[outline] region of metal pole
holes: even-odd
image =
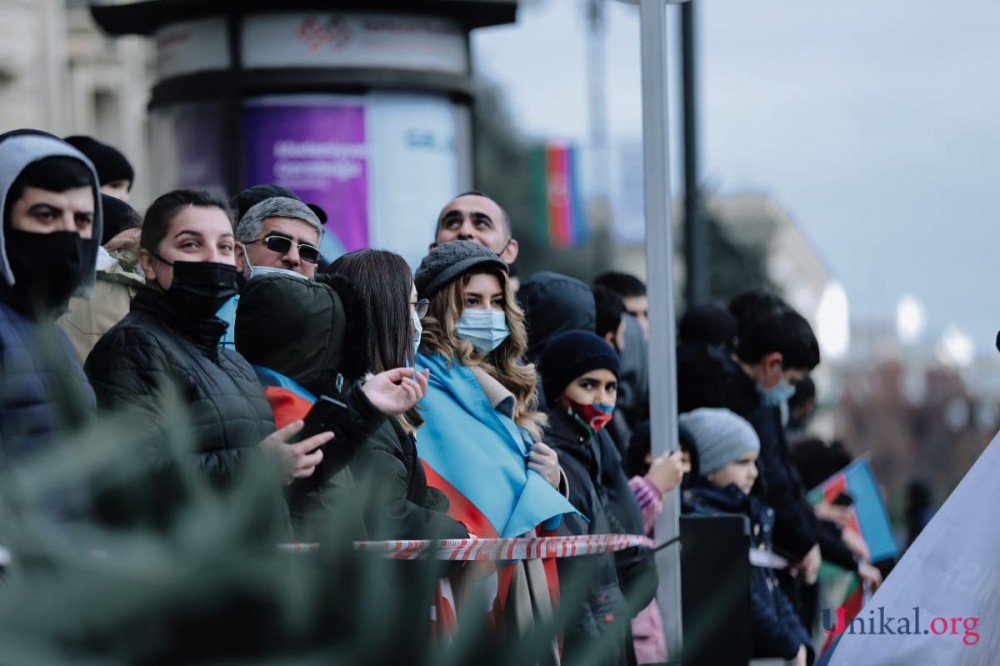
[[[696,0],[691,0],[681,6],[681,28],[680,33],[681,51],[684,176],[684,226],[686,275],[685,286],[685,305],[688,307],[696,303],[707,301],[710,295],[709,274],[709,247],[699,184],[698,123],[696,52]]]
[[[649,376],[652,452],[653,457],[678,448],[675,361],[673,256],[667,120],[667,68],[666,0],[640,0],[640,21],[641,43],[645,226],[650,328],[649,351]],[[668,649],[673,661],[679,663],[682,647],[680,552],[679,543],[658,552],[657,563],[660,578],[657,598],[663,618]],[[664,496],[664,508],[656,523],[656,541],[663,542],[678,536],[679,492],[675,490]]]
[[[588,28],[587,49],[588,105],[588,119],[590,150],[591,197],[587,204],[587,219],[592,234],[594,253],[594,272],[602,272],[610,267],[613,254],[613,236],[611,232],[612,214],[609,195],[610,187],[608,126],[607,120],[605,83],[606,75],[605,39],[606,33],[606,0],[588,0],[586,6]]]

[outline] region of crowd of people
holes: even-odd
[[[650,446],[645,285],[633,275],[608,271],[589,284],[558,273],[539,272],[519,285],[511,273],[519,248],[504,208],[481,192],[462,193],[442,207],[427,254],[414,272],[399,254],[366,248],[336,257],[321,256],[326,213],[274,183],[250,187],[226,202],[204,191],[178,190],[158,196],[141,217],[127,202],[134,173],[122,153],[93,139],[22,130],[0,134],[0,464],[7,475],[96,418],[126,424],[120,452],[139,462],[138,474],[109,483],[84,507],[69,494],[47,497],[45,511],[55,523],[86,518],[122,528],[170,529],[195,477],[203,487],[224,495],[253,467],[270,469],[275,482],[259,520],[283,541],[385,540],[653,533],[667,494],[682,491],[684,510],[693,514],[739,513],[750,518],[754,548],[773,549],[791,563],[785,570],[755,568],[749,589],[754,656],[812,662],[810,593],[821,559],[835,559],[876,586],[880,575],[864,558],[864,547],[833,520],[831,508],[808,505],[786,434],[804,420],[788,401],[820,361],[817,342],[806,320],[770,291],[749,290],[727,305],[692,305],[680,322],[677,368],[681,450],[652,457]],[[575,664],[590,650],[601,650],[601,664],[641,664],[667,661],[652,552],[635,547],[590,558],[504,562],[458,568],[447,581],[459,611],[487,588],[488,614],[498,632],[520,632],[551,617],[560,602],[576,604],[561,640],[551,645],[550,662]],[[336,409],[323,432],[302,432],[311,409],[333,397]],[[173,438],[170,406],[179,400],[189,417],[191,442]]]

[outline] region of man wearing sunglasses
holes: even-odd
[[[307,278],[312,278],[316,271],[320,256],[319,249],[323,228],[315,213],[304,202],[286,197],[272,197],[250,207],[237,224],[235,234],[240,244],[237,250],[237,267],[247,279],[268,269],[282,269],[296,272]]]
[[[323,230],[322,224],[311,208],[302,201],[288,197],[277,196],[265,199],[249,207],[239,220],[235,228],[237,269],[245,281],[269,272],[283,272],[300,276],[304,279],[312,279],[317,269],[320,256],[319,248]],[[238,293],[220,308],[216,316],[230,324],[219,344],[235,350],[235,320],[239,297]]]

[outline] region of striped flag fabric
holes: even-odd
[[[526,467],[529,451],[516,425],[492,407],[473,372],[458,363],[450,363],[441,356],[418,354],[417,369],[430,368],[429,388],[421,403],[426,421],[418,433],[418,452],[426,473],[428,485],[440,489],[450,500],[449,515],[465,525],[468,530],[480,538],[518,537],[540,525],[559,519],[563,513],[576,513],[574,507],[538,473]]]
[[[579,184],[579,151],[575,146],[546,143],[535,148],[532,152],[532,165],[534,190],[533,203],[536,239],[557,248],[569,248],[583,243],[587,237],[586,215]]]
[[[832,476],[808,494],[809,501],[814,505],[824,500],[831,503],[839,494],[848,494],[853,500],[853,514],[851,527],[862,535],[871,552],[871,560],[875,562],[896,556],[898,552],[890,521],[879,489],[866,457],[860,457]]]

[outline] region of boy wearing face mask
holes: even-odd
[[[815,582],[820,562],[814,514],[804,498],[804,491],[793,468],[784,430],[788,412],[787,401],[795,392],[794,385],[818,365],[820,358],[818,343],[808,322],[776,295],[762,290],[751,290],[736,297],[728,306],[738,324],[738,341],[733,359],[737,367],[727,393],[726,407],[748,420],[753,426],[760,440],[760,477],[753,492],[775,510],[774,547],[795,564],[794,571],[803,574],[795,580],[786,577],[783,581],[794,602],[799,597],[795,588],[801,582],[810,585]]]
[[[616,401],[620,366],[617,354],[605,340],[590,332],[570,331],[554,337],[542,353],[540,367],[550,423],[548,440],[556,450],[568,480],[570,501],[586,520],[571,515],[564,521],[563,532],[575,535],[616,533],[644,534],[642,516],[624,471],[621,458],[606,428],[612,418]],[[624,599],[626,594],[640,594],[635,608],[642,608],[652,600],[657,582],[651,555],[631,550],[601,556],[595,571],[586,577],[589,587],[573,624],[565,638],[565,663],[574,663],[592,650],[605,650],[600,664],[635,663],[635,657],[626,654],[634,648],[626,638],[629,624]],[[561,584],[581,585],[581,568],[588,565],[571,559],[559,560]],[[611,633],[616,640],[606,640]]]

